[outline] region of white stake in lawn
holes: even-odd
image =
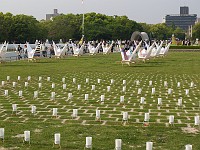
[[[85,148],[92,149],[92,137],[86,137],[86,143]]]
[[[153,148],[153,142],[146,142],[146,150],[152,150]]]
[[[4,143],[4,134],[5,132],[4,128],[0,128],[0,138]]]
[[[121,150],[122,148],[122,140],[120,139],[115,139],[115,150]]]

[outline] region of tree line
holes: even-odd
[[[19,43],[23,43],[27,41],[33,42],[37,39],[45,41],[47,39],[57,41],[61,38],[63,41],[67,41],[70,39],[75,40],[79,40],[82,36],[82,14],[62,14],[48,21],[44,20],[39,21],[32,16],[23,15],[23,14],[18,15],[14,15],[10,13],[5,13],[7,14],[0,13],[0,42],[6,41]],[[113,40],[120,39],[124,40],[126,39],[130,39],[131,35],[134,31],[147,32],[151,39],[155,39],[159,40],[172,38],[171,37],[173,33],[176,37],[180,39],[185,39],[185,31],[179,28],[173,27],[175,26],[168,27],[163,23],[150,25],[145,23],[138,23],[135,21],[131,20],[126,16],[108,16],[103,14],[95,13],[85,13],[85,18],[84,33],[86,40],[102,40],[100,39],[109,40]],[[200,38],[200,24],[196,24],[193,29],[193,38]]]

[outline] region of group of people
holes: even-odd
[[[23,49],[19,44],[17,48],[18,60],[22,59],[24,56],[24,58],[28,58],[27,45],[25,44]]]

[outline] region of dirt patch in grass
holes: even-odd
[[[184,133],[189,133],[198,134],[199,132],[199,130],[195,128],[189,127],[183,127],[181,128]]]
[[[42,129],[35,129],[34,131],[35,133],[39,133],[42,132]]]
[[[19,134],[15,136],[12,136],[18,138],[23,138],[24,136],[24,134]]]
[[[15,150],[20,148],[18,147],[14,147],[8,148],[0,147],[0,150]]]

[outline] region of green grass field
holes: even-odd
[[[0,149],[23,149],[40,150],[59,149],[53,146],[55,133],[61,133],[61,149],[65,150],[83,150],[85,146],[85,137],[90,136],[94,139],[92,140],[93,150],[111,150],[115,148],[115,139],[122,139],[122,150],[142,150],[146,149],[146,142],[151,141],[155,150],[184,150],[187,144],[192,144],[194,150],[200,150],[200,143],[199,126],[194,126],[194,116],[200,115],[200,109],[199,105],[200,97],[200,89],[199,85],[200,81],[200,53],[194,52],[170,52],[167,57],[153,59],[145,63],[139,62],[131,66],[121,65],[120,62],[121,59],[120,54],[100,55],[93,56],[69,57],[62,59],[41,59],[36,62],[32,62],[22,61],[0,64],[0,127],[5,129],[5,142],[0,141]],[[23,133],[28,129],[31,133],[31,145],[23,144]],[[149,126],[143,126],[145,112],[150,114]],[[129,118],[127,123],[122,122],[122,112],[128,112]],[[101,121],[95,121],[96,109],[101,110]],[[168,119],[170,115],[174,115],[174,126],[170,125]],[[78,117],[74,118],[71,117],[73,109],[78,109]],[[58,117],[52,116],[52,108],[58,108]],[[182,108],[177,106],[177,102],[181,96],[183,100]],[[31,114],[31,107],[33,104],[37,109],[35,114]],[[17,113],[12,111],[12,104],[17,104]],[[39,91],[38,98],[33,99],[34,91]],[[105,95],[105,99],[104,103],[100,103],[100,99],[101,95]],[[145,97],[145,104],[140,104],[140,97]],[[158,98],[162,98],[162,106],[157,105]],[[51,99],[51,92],[55,92],[55,99]],[[68,93],[72,93],[74,98],[68,99]],[[124,103],[120,103],[120,96],[124,96]],[[152,96],[151,91],[154,86],[156,92]],[[173,89],[172,94],[168,94],[168,88]],[[189,89],[189,95],[185,95],[185,89]],[[18,96],[19,90],[23,92],[21,97]],[[89,95],[88,101],[85,100],[85,94]],[[137,94],[140,87],[142,90],[141,94]],[[4,95],[5,90],[8,90],[8,96]],[[39,83],[43,84],[41,88],[37,87]],[[107,91],[107,86],[111,87],[111,91]],[[191,82],[194,82],[194,87],[190,87]],[[92,85],[95,85],[95,90],[91,90]],[[122,84],[123,80],[126,80],[126,85]],[[152,81],[153,85],[149,86],[149,81]],[[81,85],[81,89],[77,90],[78,85]],[[86,83],[86,78],[89,78],[89,83]],[[167,86],[164,86],[164,81],[167,81]],[[16,87],[13,87],[13,82],[16,82]],[[55,83],[55,88],[52,88],[52,83]],[[63,84],[66,84],[66,89],[63,89]],[[124,85],[127,91],[122,91]],[[96,81],[101,78],[100,84]],[[49,76],[51,81],[46,81]],[[64,77],[66,82],[61,82]],[[6,81],[3,86],[1,81]],[[7,76],[11,79],[7,82]],[[32,77],[28,82],[28,76]],[[76,78],[75,84],[72,78]],[[115,82],[111,85],[111,79]],[[25,82],[29,85],[25,88]],[[179,81],[181,86],[177,87]],[[18,81],[18,76],[22,78]],[[41,81],[38,80],[41,76]]]

